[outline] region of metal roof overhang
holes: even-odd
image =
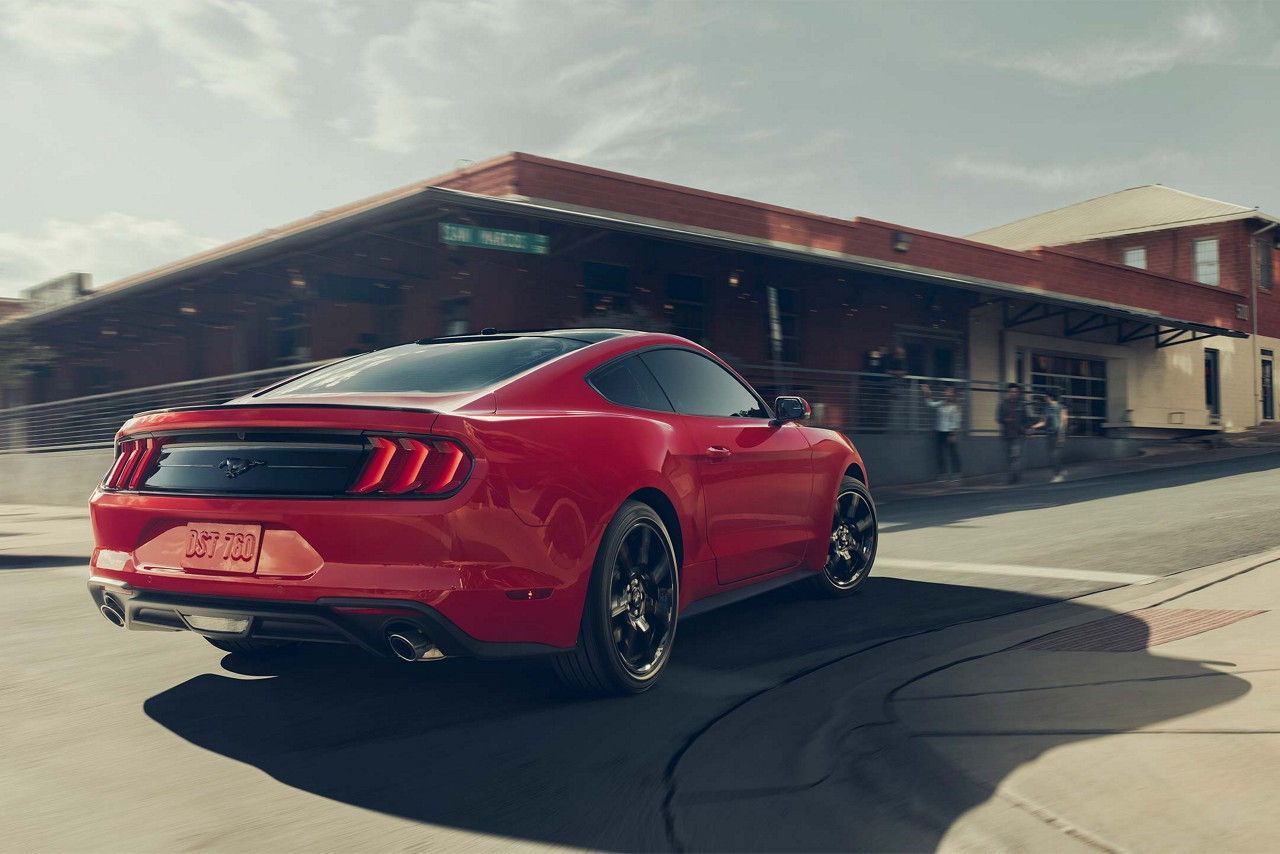
[[[239,248],[236,243],[159,272],[153,277],[92,293],[72,303],[53,307],[14,321],[25,324],[87,309],[128,296],[224,271],[230,264],[240,268],[345,233],[356,227],[381,223],[431,204],[557,221],[837,267],[961,289],[1001,298],[1006,305],[1006,324],[1011,322],[1010,308],[1020,303],[1065,311],[1064,329],[1071,329],[1071,311],[1115,319],[1121,343],[1153,336],[1158,347],[1213,336],[1244,338],[1248,334],[1223,327],[1167,317],[1130,306],[1048,292],[1042,290],[821,249],[545,201],[490,196],[436,187],[429,187],[392,200],[293,230],[269,233]],[[1012,325],[1044,318],[1025,315],[1021,320],[1014,316]],[[1071,335],[1094,329],[1087,320]],[[1137,325],[1126,330],[1125,323]]]
[[[1116,325],[1119,344],[1153,337],[1158,348],[1214,336],[1246,338],[1246,333],[1219,326],[1172,318],[1134,307],[1049,292],[1033,288],[960,275],[788,243],[676,225],[670,223],[539,201],[489,197],[455,191],[440,191],[465,198],[467,207],[503,213],[521,213],[546,219],[595,225],[622,231],[821,264],[957,288],[1002,298],[1006,313],[1006,325],[1013,326],[1043,318],[1026,315],[1015,321],[1009,313],[1020,303],[1042,308],[1064,316],[1064,336],[1068,337],[1101,328],[1093,318],[1107,317]]]

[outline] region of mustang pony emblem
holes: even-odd
[[[266,465],[265,461],[241,458],[229,458],[220,462],[216,467],[228,478],[235,478],[257,466]]]

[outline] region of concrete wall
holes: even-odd
[[[1157,349],[1150,338],[1116,345],[1114,329],[1063,338],[1061,317],[1003,330],[999,305],[990,305],[974,311],[970,319],[970,362],[974,367],[973,376],[997,378],[1002,382],[1014,380],[1017,350],[1068,354],[1106,360],[1107,365],[1109,430],[1138,429],[1149,435],[1160,435],[1156,431],[1173,431],[1221,429],[1232,433],[1258,424],[1258,370],[1255,364],[1255,346],[1251,340],[1219,337]],[[1213,424],[1205,404],[1204,361],[1206,347],[1218,350],[1221,409],[1219,424]],[[997,402],[995,395],[984,395],[974,401],[974,427],[991,427]]]
[[[23,503],[57,505],[84,505],[112,462],[112,448],[41,453],[0,453],[0,503]],[[868,475],[873,485],[890,485],[930,480],[935,476],[933,434],[910,434],[893,436],[850,434],[868,466]],[[1002,446],[996,437],[966,437],[961,440],[960,450],[965,475],[1002,472],[1004,463]],[[1112,459],[1135,455],[1140,451],[1137,440],[1090,438],[1074,438],[1068,442],[1067,461]],[[1042,438],[1035,437],[1027,441],[1024,452],[1024,468],[1048,466],[1047,442]]]
[[[866,464],[872,487],[922,482],[933,479],[937,475],[933,434],[910,434],[893,436],[849,433]],[[969,436],[961,438],[959,447],[963,471],[966,476],[1003,472],[1005,465],[1003,444],[996,436]],[[1139,455],[1141,444],[1140,440],[1090,437],[1074,437],[1068,440],[1064,459],[1066,463],[1124,458]],[[1049,466],[1048,440],[1041,436],[1033,436],[1025,442],[1023,454],[1023,470]]]
[[[22,503],[56,505],[85,505],[94,488],[108,470],[114,458],[114,450],[110,448],[39,453],[0,453],[0,503]]]

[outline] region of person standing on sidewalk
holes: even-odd
[[[886,361],[887,373],[895,379],[889,383],[888,408],[888,424],[891,431],[896,433],[906,431],[908,426],[908,405],[914,406],[914,401],[908,391],[908,355],[906,350],[900,343],[891,350]]]
[[[887,401],[888,392],[886,372],[887,354],[886,348],[876,345],[864,356],[863,374],[860,385],[859,415],[862,429],[868,432],[875,433],[883,432],[888,420]]]
[[[933,399],[929,385],[922,385],[921,389],[927,405],[935,410],[935,444],[938,474],[937,480],[958,480],[961,476],[961,463],[958,448],[958,440],[961,427],[961,415],[954,387],[948,386],[944,390],[942,399]]]
[[[1022,398],[1019,385],[1015,383],[1008,383],[1006,396],[1000,403],[997,414],[997,419],[1004,448],[1009,484],[1016,483],[1020,480],[1022,449],[1031,421]]]
[[[1054,474],[1051,482],[1056,483],[1063,481],[1065,472],[1062,463],[1068,426],[1069,413],[1066,407],[1060,402],[1059,393],[1055,390],[1050,390],[1047,395],[1043,419],[1032,426],[1032,430],[1043,428],[1050,442],[1050,457]]]

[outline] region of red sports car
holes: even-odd
[[[500,657],[550,655],[562,680],[587,692],[636,693],[651,687],[670,659],[678,618],[804,577],[830,596],[850,595],[866,580],[875,556],[878,528],[863,461],[843,434],[800,424],[810,411],[801,398],[779,397],[773,411],[745,381],[708,351],[676,336],[611,330],[565,330],[460,336],[405,344],[335,362],[219,406],[152,411],[129,420],[117,434],[117,457],[90,503],[96,541],[89,589],[105,618],[128,629],[190,630],[230,653],[257,653],[296,641],[346,643],[414,662],[452,656]]]

